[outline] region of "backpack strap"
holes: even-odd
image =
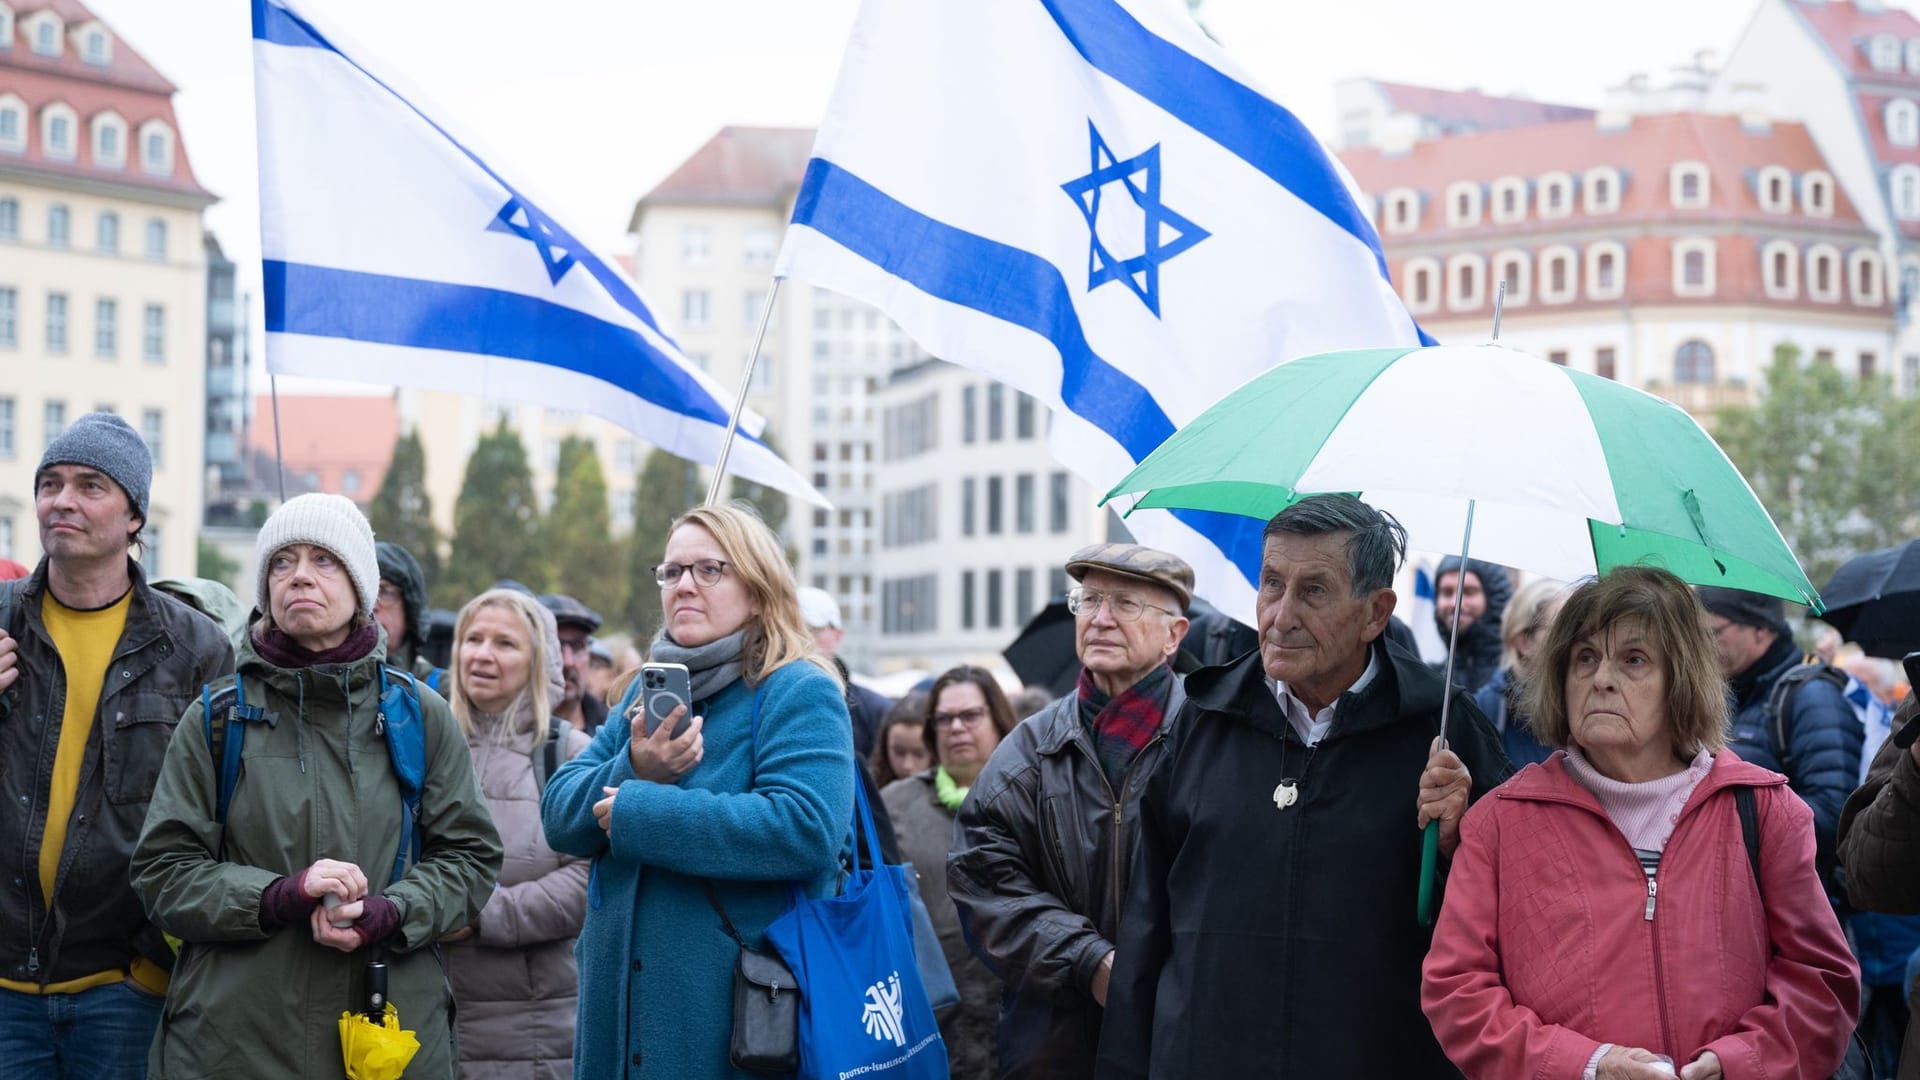
[[[1762,886],[1760,844],[1756,799],[1752,788],[1743,785],[1734,787],[1733,793],[1742,831],[1744,844],[1756,887],[1761,893],[1764,905],[1764,891]]]
[[[418,683],[410,673],[382,665],[379,669],[380,711],[376,718],[376,731],[384,737],[402,796],[402,841],[398,846],[388,883],[400,880],[410,859],[417,866],[423,846],[423,829],[420,818],[426,758],[424,723],[418,696]],[[388,681],[389,670],[402,681],[396,685]]]
[[[442,681],[447,669],[441,668],[432,668],[424,681],[428,688],[444,696],[444,692],[441,687]]]
[[[547,737],[535,762],[536,790],[543,794],[549,780],[559,767],[561,742],[571,725],[559,717],[550,717]]]
[[[224,830],[229,814],[233,794],[241,773],[247,724],[269,722],[265,708],[247,703],[242,676],[236,671],[233,684],[215,693],[211,684],[202,684],[203,727],[209,751],[218,771],[215,819],[222,829],[220,856],[224,857]]]
[[[1847,675],[1832,666],[1816,660],[1795,665],[1779,677],[1769,692],[1766,717],[1769,746],[1776,760],[1789,777],[1794,775],[1790,758],[1790,733],[1788,728],[1799,689],[1807,683],[1816,679],[1823,679],[1834,685],[1844,696]]]

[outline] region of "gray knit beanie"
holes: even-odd
[[[372,615],[380,581],[372,527],[355,503],[341,495],[310,492],[287,501],[265,521],[256,541],[256,581],[258,604],[264,611],[268,595],[268,564],[272,555],[289,544],[302,543],[324,548],[343,561],[354,585],[360,605],[357,614]]]
[[[145,521],[152,475],[151,453],[143,438],[121,416],[106,412],[91,412],[80,417],[48,445],[36,472],[36,477],[51,466],[69,464],[95,469],[113,479],[127,494],[134,514]]]

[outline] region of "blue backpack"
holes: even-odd
[[[375,730],[384,737],[402,795],[402,833],[411,840],[399,846],[388,882],[399,881],[410,858],[418,864],[423,838],[420,816],[426,759],[424,726],[416,681],[410,673],[382,666],[379,670],[380,701]],[[220,770],[215,818],[224,830],[234,790],[239,779],[247,725],[270,722],[264,706],[247,703],[242,677],[236,672],[233,685],[215,692],[208,683],[202,689],[203,721],[208,747]],[[389,683],[389,673],[403,681]]]

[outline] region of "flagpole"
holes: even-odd
[[[1464,605],[1465,579],[1470,570],[1469,563],[1473,522],[1477,500],[1468,499],[1465,527],[1461,548],[1461,563],[1456,573],[1456,584],[1443,686],[1442,703],[1437,746],[1441,751],[1447,748],[1446,735],[1451,703],[1454,696],[1452,680],[1457,654],[1461,610]],[[1436,914],[1439,824],[1438,818],[1427,821],[1422,842],[1422,860],[1417,901],[1417,917],[1421,926],[1432,926]],[[1436,602],[1440,584],[1437,577],[1435,582]]]
[[[284,464],[281,441],[281,430],[278,405],[277,388],[277,376],[270,371],[269,380],[275,443],[276,463],[279,497],[282,503],[286,502],[285,487]]]
[[[725,476],[727,463],[741,416],[744,410],[753,373],[758,360],[783,277],[774,276],[761,311],[756,331],[742,375],[738,394],[715,464],[711,483],[703,505],[717,504]]]

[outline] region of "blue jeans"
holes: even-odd
[[[161,1017],[164,999],[122,981],[72,994],[35,995],[0,988],[0,1061],[4,1061],[9,1075],[51,1078],[55,1080],[143,1080],[147,1074],[148,1052]]]

